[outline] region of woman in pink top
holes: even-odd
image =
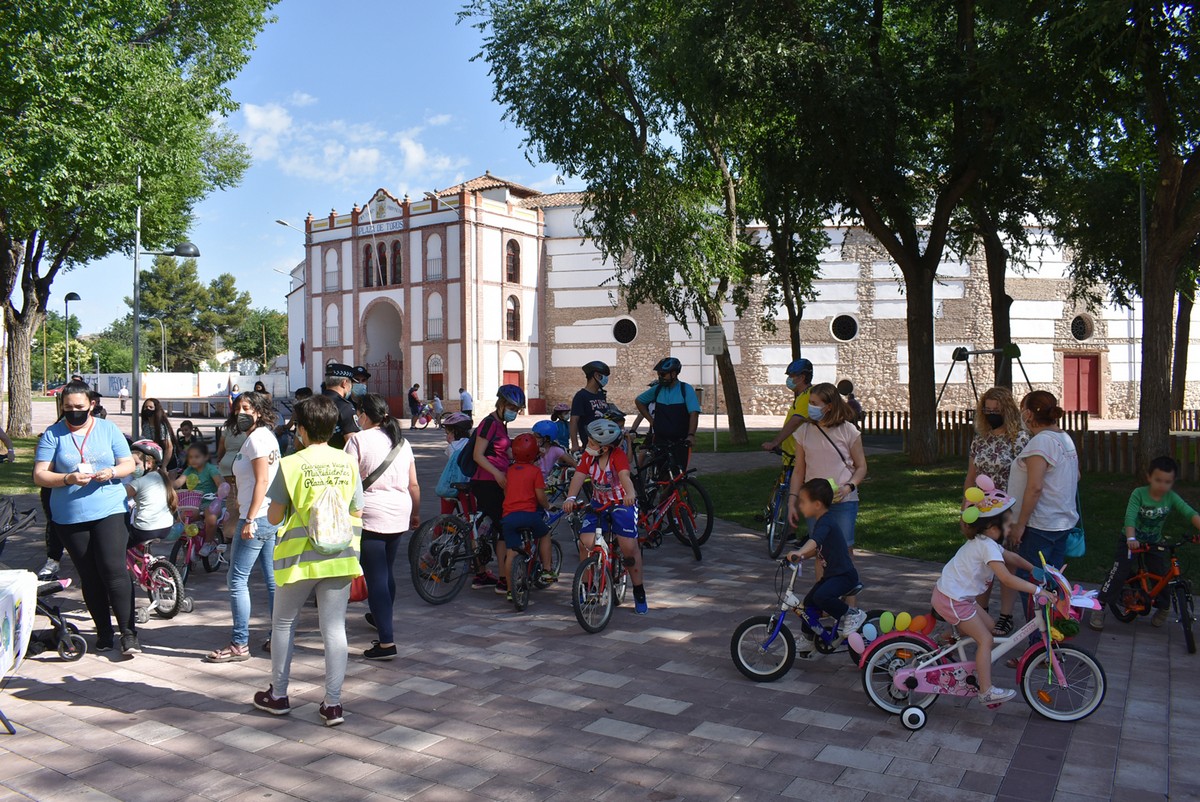
[[[419,525],[420,494],[412,449],[403,436],[398,421],[391,416],[386,400],[379,395],[369,394],[361,398],[359,422],[362,430],[350,437],[345,447],[346,452],[357,459],[364,488],[363,526],[360,560],[367,586],[369,611],[366,621],[377,629],[379,637],[363,654],[367,659],[392,660],[397,654],[393,632],[393,610],[396,590],[393,567],[405,523],[410,531]],[[372,480],[368,481],[394,451],[391,464]]]
[[[796,442],[794,470],[789,491],[789,517],[793,527],[797,526],[801,517],[798,502],[800,488],[807,480],[826,479],[835,485],[833,504],[827,514],[846,540],[852,557],[859,495],[856,489],[868,472],[859,430],[852,422],[855,418],[854,412],[832,384],[822,383],[812,387],[809,394],[809,422],[800,426],[793,435]],[[818,561],[816,572],[819,580],[822,568]]]

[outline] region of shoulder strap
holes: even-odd
[[[363,490],[368,489],[381,475],[387,471],[397,456],[405,441],[401,440],[395,444],[386,456],[383,462],[372,471],[362,482]]]
[[[843,462],[848,466],[851,464],[848,458],[832,439],[829,435],[819,423],[813,422],[811,425],[815,427],[825,438],[830,444]]]

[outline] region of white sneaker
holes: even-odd
[[[201,548],[198,555],[202,558],[209,556],[215,551],[216,545],[211,542],[206,542]]]
[[[979,694],[977,698],[980,703],[987,705],[1002,703],[1011,699],[1016,695],[1016,690],[1004,689],[993,686],[988,692]]]
[[[851,608],[842,618],[839,624],[839,634],[844,637],[858,630],[865,622],[867,618],[867,614],[862,610]]]
[[[37,578],[44,581],[53,579],[58,573],[60,566],[59,561],[48,558],[43,566],[37,571]]]

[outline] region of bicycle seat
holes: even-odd
[[[859,582],[847,592],[844,594],[842,594],[842,598],[849,596],[855,596],[859,594],[865,587],[863,583]]]

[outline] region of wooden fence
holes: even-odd
[[[974,434],[974,410],[938,410],[936,422],[939,455],[946,457],[967,457]],[[910,413],[906,411],[885,411],[865,411],[859,425],[864,434],[901,436],[903,450],[907,452],[910,427]],[[1063,427],[1075,435],[1088,432],[1088,412],[1069,412],[1063,421]]]
[[[1174,410],[1171,414],[1171,422],[1170,427],[1171,431],[1190,432],[1200,432],[1200,410],[1192,409],[1190,410]]]

